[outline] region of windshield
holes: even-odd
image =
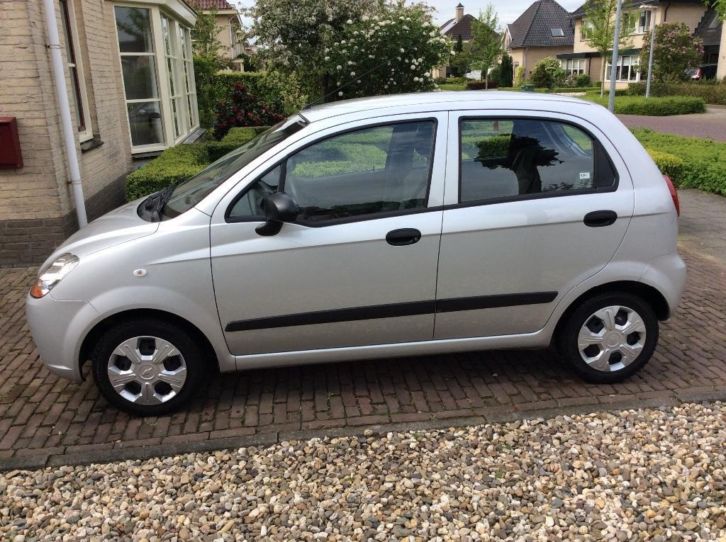
[[[307,124],[302,117],[296,116],[274,126],[247,143],[224,156],[193,177],[176,185],[167,200],[163,210],[163,215],[167,218],[172,218],[192,208],[235,173],[268,150],[301,129]]]

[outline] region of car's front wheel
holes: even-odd
[[[174,325],[160,320],[141,319],[112,326],[98,341],[91,356],[94,378],[99,389],[105,398],[116,407],[135,415],[162,415],[177,409],[189,400],[203,375],[203,359],[201,350],[185,331]]]
[[[633,374],[645,365],[652,356],[658,340],[659,327],[655,312],[649,304],[637,296],[627,293],[608,293],[598,295],[581,303],[569,316],[561,330],[558,340],[558,349],[580,376],[589,381],[600,383],[611,383],[623,380]]]

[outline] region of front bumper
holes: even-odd
[[[28,295],[26,299],[26,318],[34,341],[41,359],[51,372],[65,378],[78,382],[83,380],[79,358],[81,344],[97,315],[96,310],[86,301],[65,301],[54,299],[51,293],[40,299],[36,299]]]

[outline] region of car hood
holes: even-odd
[[[100,217],[75,233],[62,243],[46,261],[41,268],[42,270],[62,253],[72,253],[80,257],[85,256],[136,239],[153,234],[159,229],[159,223],[148,222],[139,217],[137,210],[142,198],[124,205]]]

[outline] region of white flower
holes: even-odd
[[[400,52],[403,53],[405,53],[405,49],[404,48],[400,48]]]
[[[338,94],[339,97],[342,97],[343,96],[343,92],[341,91],[339,91]]]
[[[350,71],[350,76],[353,77],[355,77],[356,73],[357,72],[352,71],[351,73]]]
[[[415,70],[416,68],[416,66],[412,64],[410,67],[411,70]]]
[[[352,25],[353,23],[354,22],[350,19],[349,19],[345,22],[349,25]]]
[[[342,66],[341,65],[337,65],[336,68],[338,70],[342,70]]]
[[[330,59],[330,58],[329,56],[325,56],[324,60],[327,61],[331,60]]]
[[[420,81],[419,77],[414,77],[413,80],[414,82],[418,82]]]
[[[352,61],[348,61],[348,65],[351,66],[355,64],[356,63]]]

